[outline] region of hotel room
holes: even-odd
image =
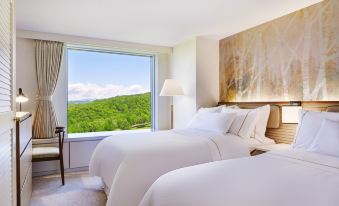
[[[86,1],[0,0],[0,206],[217,206],[339,206],[339,0],[287,0],[281,1],[259,0],[203,0],[199,1],[119,0]]]

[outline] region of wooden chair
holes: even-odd
[[[65,128],[63,127],[56,127],[55,133],[58,137],[58,147],[33,147],[32,161],[35,162],[47,161],[58,160],[60,161],[60,169],[62,181],[62,185],[66,184],[65,183],[64,176],[64,171],[63,152],[63,148],[65,133]]]

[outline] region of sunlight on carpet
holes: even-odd
[[[83,172],[81,173],[75,173],[65,174],[65,184],[63,187],[61,184],[61,180],[60,175],[55,175],[33,178],[33,192],[30,206],[81,206],[105,206],[107,198],[104,192],[102,183],[99,178],[88,175],[88,173]]]

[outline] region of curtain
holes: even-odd
[[[56,86],[60,70],[64,47],[64,43],[52,41],[36,40],[35,42],[36,46],[35,50],[36,60],[36,71],[38,90],[37,100],[37,104],[35,116],[33,124],[33,138],[51,138],[55,137],[55,129],[58,124],[58,121],[55,113],[54,106],[51,100],[53,94]]]

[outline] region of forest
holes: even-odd
[[[68,133],[75,133],[96,132],[103,131],[126,130],[145,128],[151,128],[151,93],[145,93],[143,94],[129,95],[112,97],[112,98],[96,100],[83,103],[71,102],[68,103]]]

